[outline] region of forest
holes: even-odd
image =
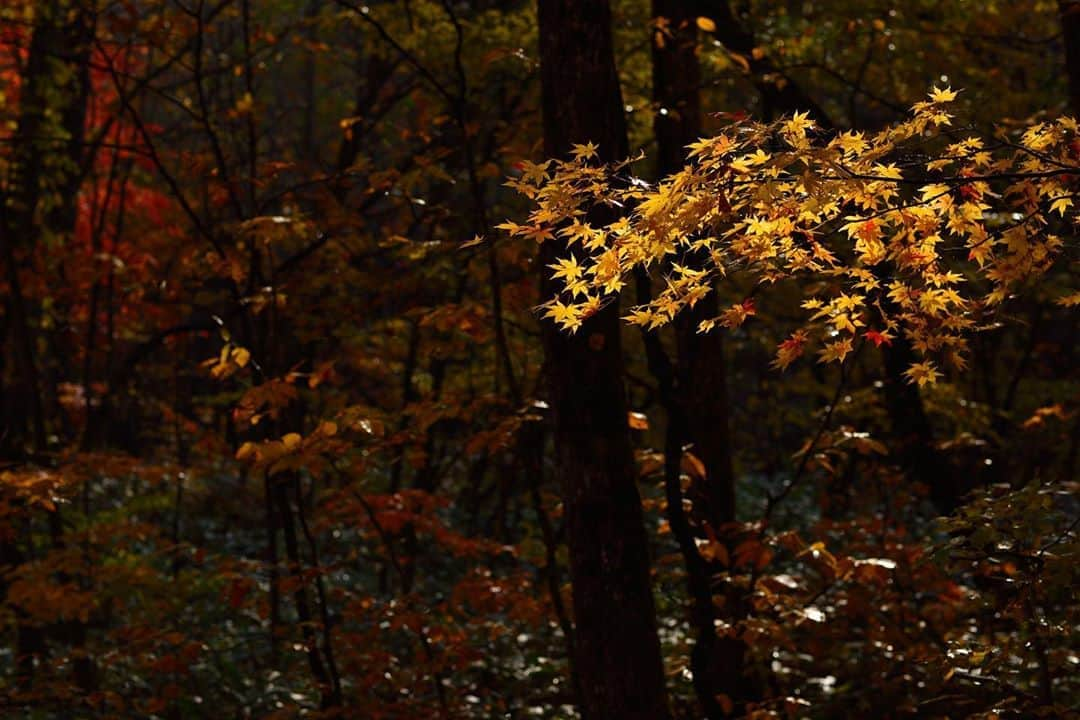
[[[751,720],[1080,718],[1080,242],[1080,0],[2,0],[0,29],[0,717],[16,719]]]

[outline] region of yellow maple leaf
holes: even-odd
[[[804,346],[808,339],[807,334],[801,330],[795,332],[787,339],[778,345],[776,357],[772,363],[772,367],[782,370],[786,369],[792,362],[803,354]]]
[[[580,311],[578,307],[572,304],[565,304],[559,301],[556,301],[548,306],[545,318],[550,318],[558,325],[564,329],[574,332],[580,327],[581,323]]]
[[[599,146],[591,142],[583,144],[577,144],[573,146],[571,154],[577,160],[590,159],[597,156],[598,147]]]
[[[801,113],[795,112],[790,120],[784,122],[782,127],[784,132],[796,135],[805,135],[805,131],[813,128],[815,124],[813,120],[809,119],[809,113],[806,111]]]
[[[1057,211],[1062,218],[1065,214],[1065,210],[1073,206],[1073,200],[1069,197],[1061,197],[1056,199],[1051,203],[1050,212]]]
[[[904,374],[907,376],[909,383],[916,383],[921,387],[927,384],[935,384],[940,375],[931,361],[927,360],[920,363],[913,364]]]
[[[757,314],[752,300],[748,299],[742,303],[734,304],[722,313],[719,321],[721,325],[730,329],[736,328],[743,324],[748,317]]]
[[[570,257],[557,260],[556,263],[547,266],[555,271],[552,276],[553,279],[565,278],[568,283],[572,282],[582,276],[583,269],[578,263],[575,257],[572,254]]]
[[[826,363],[834,361],[843,362],[846,357],[853,349],[853,341],[851,337],[847,337],[840,340],[828,344],[819,352],[820,362]]]
[[[833,142],[844,152],[850,154],[857,154],[862,152],[869,146],[862,132],[849,131],[836,137]]]
[[[957,96],[957,91],[953,91],[950,87],[942,88],[934,87],[929,95],[932,102],[939,103],[952,102]]]

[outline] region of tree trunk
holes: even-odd
[[[755,55],[754,50],[757,46],[754,36],[740,24],[728,0],[694,0],[688,4],[692,6],[694,15],[707,17],[715,22],[714,37],[722,43],[728,51],[738,54],[745,59],[749,67],[751,79],[758,91],[762,105],[762,116],[769,120],[774,113],[809,112],[810,116],[824,125],[828,124],[825,112],[803,89],[777,67],[767,55]]]
[[[681,458],[687,444],[706,470],[693,488],[694,519],[711,526],[718,537],[732,545],[726,526],[735,520],[735,478],[732,464],[723,332],[696,333],[700,321],[718,315],[718,300],[712,293],[675,319],[677,357],[674,365],[656,356],[663,351],[657,338],[646,338],[654,372],[668,377],[658,377],[667,414],[666,469],[668,519],[684,556],[692,605],[691,614],[696,636],[690,662],[695,689],[704,714],[712,720],[726,715],[716,695],[726,695],[740,705],[745,684],[742,677],[744,644],[736,638],[717,638],[714,622],[717,616],[712,595],[711,578],[723,569],[709,565],[698,553],[693,529],[682,511]],[[655,27],[652,46],[654,99],[658,107],[654,119],[658,176],[663,177],[679,171],[686,163],[686,147],[701,136],[700,69],[696,52],[697,36],[696,17],[687,3],[676,0],[653,0]],[[736,597],[725,603],[727,620],[737,622],[733,612],[743,604]],[[679,262],[694,266],[698,259],[684,256]]]
[[[11,168],[6,191],[0,198],[0,261],[4,262],[9,294],[6,300],[16,346],[15,351],[22,386],[14,393],[7,389],[1,395],[15,394],[22,400],[14,406],[29,417],[28,438],[16,431],[2,441],[9,446],[2,450],[21,457],[29,446],[34,460],[40,462],[47,449],[48,422],[38,345],[39,337],[32,319],[38,315],[35,298],[25,296],[19,270],[23,262],[30,266],[40,241],[55,241],[73,233],[77,215],[77,193],[83,177],[83,135],[89,91],[89,61],[95,20],[92,8],[57,0],[36,6],[27,60],[22,74],[19,113],[14,136]],[[72,646],[74,678],[81,690],[90,691],[97,685],[93,659],[82,653],[86,637],[86,625],[74,621],[46,629],[32,624],[16,610],[17,683],[27,687],[33,680],[35,657],[45,655],[48,634]],[[12,568],[23,562],[17,538],[0,541],[0,568]],[[62,523],[58,509],[48,515],[54,548],[63,548]],[[56,137],[66,138],[62,146],[67,162],[59,164],[48,156],[56,154]],[[20,420],[4,417],[6,429],[20,428]]]
[[[575,335],[567,335],[545,321],[543,330],[549,394],[553,412],[556,471],[563,489],[576,633],[576,666],[582,690],[582,713],[588,719],[659,720],[669,717],[650,580],[648,548],[628,427],[618,306],[614,303],[587,320]],[[628,154],[623,106],[613,54],[608,0],[538,0],[545,152],[549,156],[563,156],[574,144],[592,141],[599,145],[601,159],[610,161]],[[560,245],[550,241],[540,251],[541,292],[545,298],[556,291],[545,267],[560,255]]]
[[[735,519],[734,483],[728,422],[728,409],[723,350],[723,333],[698,334],[699,321],[718,315],[717,298],[712,293],[676,319],[677,347],[678,351],[674,392],[681,411],[686,415],[688,442],[693,444],[693,451],[707,468],[707,478],[701,490],[702,515],[715,528]],[[654,129],[657,140],[658,175],[665,176],[679,171],[686,162],[686,147],[701,135],[700,74],[696,51],[696,22],[680,0],[653,0],[653,17],[666,19],[672,34],[653,46],[653,73],[654,97],[660,109],[654,119]],[[686,262],[695,263],[695,258],[683,258]]]
[[[1066,70],[1068,82],[1071,113],[1080,117],[1080,0],[1059,0],[1059,7],[1066,58]]]

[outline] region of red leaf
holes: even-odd
[[[864,337],[874,343],[875,347],[880,347],[883,343],[887,346],[891,345],[892,339],[887,333],[883,333],[875,330],[869,330],[864,333]]]

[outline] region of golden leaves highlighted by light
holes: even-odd
[[[957,91],[936,86],[900,123],[876,132],[847,132],[825,138],[805,112],[766,125],[729,113],[732,124],[721,134],[691,143],[687,167],[653,184],[636,179],[626,164],[595,165],[595,145],[576,145],[569,159],[518,165],[520,180],[510,182],[535,205],[527,220],[499,225],[510,234],[543,242],[557,237],[570,251],[549,266],[560,289],[542,305],[543,315],[570,333],[624,287],[626,278],[643,271],[663,289],[625,314],[624,321],[650,330],[661,327],[718,289],[715,281],[735,274],[761,289],[791,280],[806,291],[804,324],[778,346],[772,366],[782,371],[816,343],[819,362],[845,362],[859,337],[879,347],[904,339],[927,358],[907,372],[908,381],[925,386],[940,377],[934,362],[962,371],[975,308],[988,312],[1011,296],[1017,287],[1049,269],[1066,244],[1050,225],[1076,212],[1065,176],[1075,167],[1076,122],[1070,118],[1035,123],[1021,131],[1020,141],[1009,145],[976,136],[943,138],[941,128],[952,121],[945,108],[957,98]],[[752,304],[734,303],[714,317],[697,321],[697,332],[740,327],[754,311]],[[930,154],[914,165],[904,159],[913,153]],[[936,135],[945,141],[938,145],[927,142]]]

